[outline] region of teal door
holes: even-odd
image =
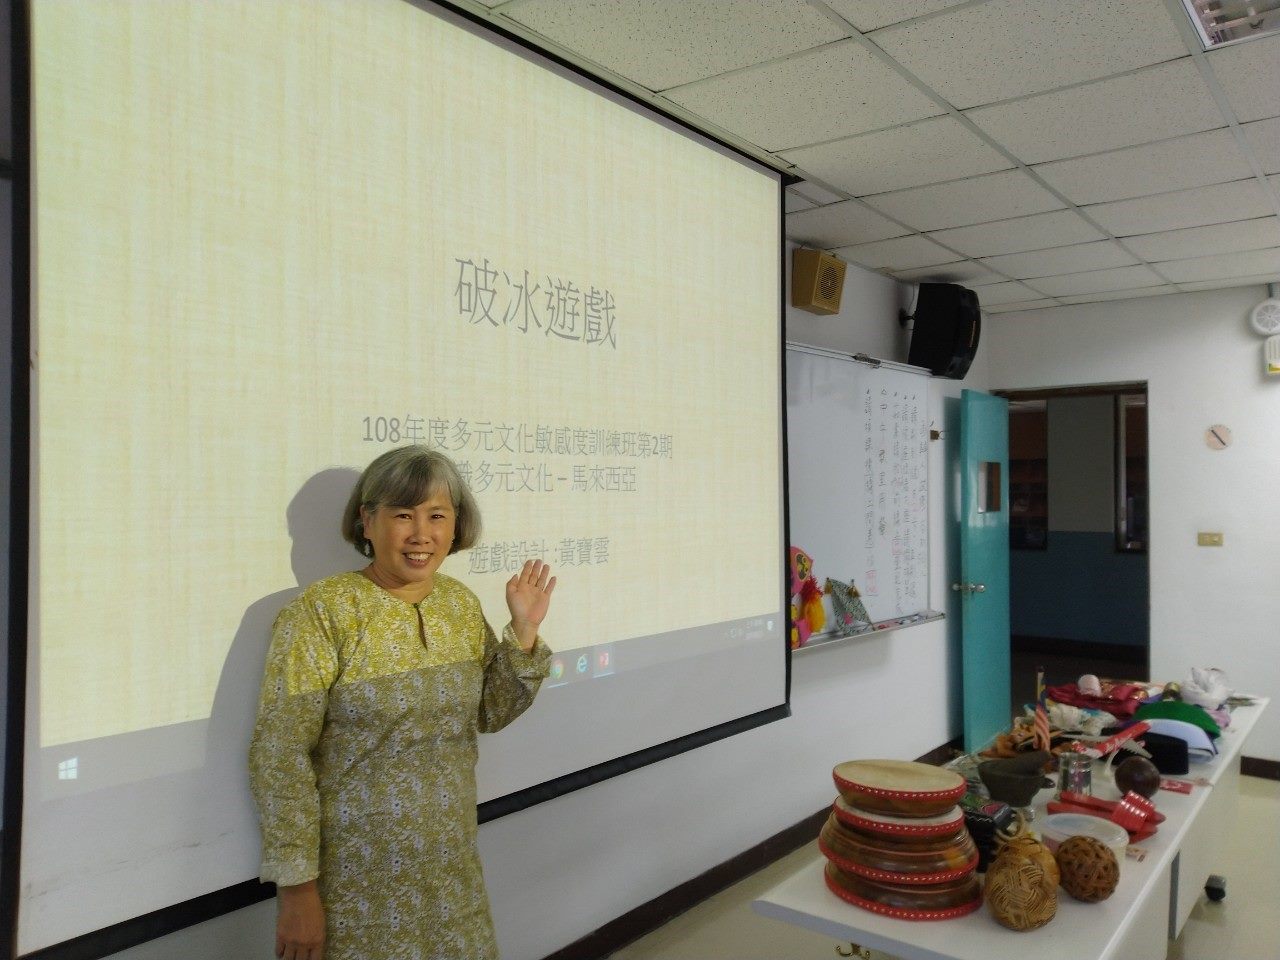
[[[964,390],[961,398],[960,462],[960,580],[950,585],[960,596],[962,639],[962,695],[964,750],[971,752],[983,748],[997,733],[1007,730],[1011,720],[1009,550],[1008,513],[1008,401],[981,392]]]

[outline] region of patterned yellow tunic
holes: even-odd
[[[251,783],[263,826],[262,880],[290,886],[318,877],[327,926],[326,960],[418,960],[498,956],[476,845],[476,792],[474,775],[477,733],[500,729],[529,707],[547,670],[549,652],[540,639],[529,655],[520,650],[508,626],[500,642],[484,619],[476,596],[455,579],[437,573],[432,593],[417,605],[395,598],[356,571],[317,581],[282,611],[275,624],[250,755]]]

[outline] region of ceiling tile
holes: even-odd
[[[1092,271],[1053,277],[1041,278],[1031,281],[1031,285],[1042,294],[1053,297],[1060,297],[1160,285],[1164,282],[1162,278],[1146,266],[1129,266],[1118,268]]]
[[[1105,151],[1220,127],[1224,121],[1192,57],[1185,58],[1128,74],[1028,98],[969,110],[966,115],[990,136],[1027,164]]]
[[[1277,282],[1275,272],[1255,275],[1231,278],[1222,278],[1206,281],[1183,282],[1178,285],[1184,290],[1194,291],[1269,284]]]
[[[1240,252],[1169,261],[1156,264],[1157,268],[1173,282],[1210,280],[1215,279],[1248,276],[1270,272],[1273,277],[1280,277],[1280,247],[1268,249]]]
[[[1046,248],[1102,239],[1105,234],[1090,225],[1074,211],[1060,210],[1052,212],[938,231],[928,234],[934,239],[971,257],[984,257]]]
[[[1061,298],[1062,302],[1070,304],[1077,304],[1139,298],[1177,293],[1179,289],[1171,284],[1156,286],[1079,295],[1065,296]]]
[[[828,45],[805,53],[724,76],[710,78],[665,92],[669,99],[713,123],[770,151],[830,140],[940,114],[942,109],[859,43],[850,41]]]
[[[1016,217],[1061,208],[1062,204],[1022,171],[1014,170],[978,177],[877,195],[867,199],[869,205],[919,230],[936,230]]]
[[[826,4],[847,20],[860,31],[865,33],[878,28],[935,12],[965,1],[961,0],[826,0]]]
[[[879,30],[869,35],[875,42],[955,106],[963,108],[1041,92],[1184,56],[1188,52],[1161,0],[992,0],[928,18]]]
[[[913,235],[882,241],[839,248],[834,251],[837,256],[873,268],[890,268],[894,270],[901,270],[953,261],[955,254],[922,236]]]
[[[936,117],[892,129],[869,133],[831,143],[784,152],[782,156],[806,172],[857,196],[874,194],[1006,169],[1012,166],[1007,159],[953,117]]]
[[[1272,212],[1271,202],[1262,186],[1255,178],[1228,183],[1177,191],[1135,199],[1104,203],[1083,208],[1085,213],[1114,235],[1123,237],[1195,226],[1256,218]]]
[[[984,283],[1005,282],[1006,278],[975,262],[966,260],[947,264],[896,271],[892,274],[899,280],[916,283],[924,282],[945,283],[955,283],[967,286],[979,286]]]
[[[1226,128],[1087,157],[1050,162],[1033,167],[1034,172],[1077,205],[1145,196],[1155,191],[1165,191],[1231,181],[1248,177],[1252,172],[1234,136]]]
[[[784,193],[784,213],[789,214],[812,208],[816,206],[813,201],[799,194],[788,188]]]
[[[656,91],[787,55],[845,37],[849,34],[816,8],[801,0],[754,0],[750,3],[725,3],[720,0],[685,0],[655,4],[652,0],[529,0],[503,9],[503,15],[621,75]]]
[[[1004,255],[983,259],[982,264],[1016,279],[1024,279],[1079,272],[1104,268],[1132,265],[1139,262],[1135,257],[1125,252],[1116,242],[1110,240],[1059,247],[1051,249]]]
[[[1046,308],[1060,305],[1059,301],[1051,299],[1037,299],[1028,301],[1022,301],[1000,304],[983,305],[983,311],[992,314],[1014,312]]]
[[[792,184],[789,190],[804,198],[812,201],[816,205],[826,205],[848,199],[811,181],[802,181]]]
[[[983,307],[1008,303],[1021,302],[1044,299],[1041,293],[1017,281],[1006,281],[982,286],[977,292],[980,304]]]
[[[1244,122],[1280,115],[1280,40],[1280,36],[1270,36],[1236,44],[1209,52],[1207,56],[1210,67],[1221,85],[1239,121]]]
[[[1196,227],[1125,238],[1125,245],[1137,255],[1150,262],[1171,260],[1215,254],[1221,254],[1280,246],[1280,218],[1273,216],[1252,220]]]
[[[1280,117],[1241,125],[1241,128],[1254,158],[1262,168],[1265,174],[1280,173]],[[1280,100],[1280,93],[1276,97]]]
[[[785,222],[785,234],[793,240],[825,249],[870,242],[902,236],[910,232],[855,200],[849,200],[787,215]]]

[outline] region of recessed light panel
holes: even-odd
[[[1206,50],[1238,41],[1280,32],[1280,0],[1182,0],[1203,45]]]

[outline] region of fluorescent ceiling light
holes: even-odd
[[[1229,43],[1280,32],[1280,0],[1182,0],[1205,49],[1212,49]]]

